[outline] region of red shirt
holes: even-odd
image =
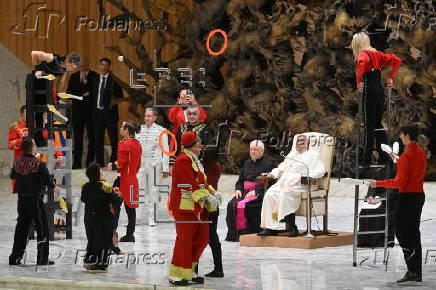
[[[177,133],[178,129],[183,123],[187,122],[185,115],[185,108],[181,107],[173,107],[169,110],[168,117],[169,120],[173,125],[172,131],[175,135]],[[207,115],[205,111],[202,107],[198,107],[199,111],[199,121],[203,121],[207,119]]]
[[[388,78],[392,79],[397,71],[398,71],[402,60],[393,54],[386,54],[382,52],[378,51],[372,51],[366,50],[359,52],[357,59],[356,66],[356,81],[358,85],[362,81],[362,77],[364,73],[370,71],[372,68],[370,59],[367,53],[371,56],[372,64],[374,69],[379,70],[383,66],[391,66],[392,68]]]
[[[8,139],[8,145],[9,149],[14,151],[14,160],[23,155],[23,153],[21,150],[21,145],[23,137],[28,134],[28,128],[27,128],[25,123],[21,121],[18,122],[13,124],[10,127]]]
[[[121,176],[126,175],[132,175],[136,177],[140,167],[141,163],[142,147],[138,140],[132,137],[129,137],[122,140],[118,143],[117,165],[117,169]]]
[[[427,157],[423,149],[416,142],[412,142],[407,145],[406,150],[400,157],[397,166],[397,172],[394,179],[376,181],[377,187],[392,188],[398,188],[400,193],[424,193],[423,184],[427,167]]]
[[[140,205],[137,203],[139,200],[139,186],[137,176],[141,163],[142,147],[137,139],[131,137],[121,140],[118,144],[118,154],[116,164],[118,168],[118,173],[120,173],[120,189],[124,202],[128,207],[132,208],[136,208]]]

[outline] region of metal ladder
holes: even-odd
[[[63,183],[57,185],[61,190],[65,192],[65,199],[68,211],[65,216],[66,225],[54,225],[54,218],[55,211],[60,209],[59,204],[55,203],[53,190],[48,189],[46,193],[45,204],[49,226],[49,240],[54,240],[54,232],[62,230],[66,231],[66,239],[72,239],[72,144],[71,136],[72,130],[72,125],[71,118],[72,114],[71,105],[67,104],[54,104],[52,97],[52,81],[44,79],[38,79],[32,74],[28,74],[26,80],[26,122],[29,129],[29,136],[34,138],[36,134],[42,134],[43,129],[47,129],[48,134],[47,146],[40,147],[36,148],[39,153],[45,153],[47,160],[47,167],[52,177],[62,177]],[[54,114],[48,108],[46,104],[52,105],[59,111],[64,113],[69,120],[66,122],[54,123]],[[35,113],[42,113],[47,112],[47,121],[46,128],[35,128]],[[66,132],[66,146],[59,147],[55,147],[54,141],[55,137],[55,132],[62,134],[62,130]],[[58,162],[54,157],[55,151],[61,151],[65,152],[65,159],[63,166],[57,167],[54,165]],[[37,98],[39,99],[37,104],[34,103]],[[43,104],[42,100],[45,100],[45,104]]]
[[[357,248],[357,241],[358,235],[384,234],[383,258],[383,263],[385,266],[385,271],[387,271],[388,261],[389,256],[388,249],[388,235],[389,205],[389,191],[386,189],[385,197],[377,200],[385,201],[385,214],[363,215],[359,215],[359,201],[366,201],[366,198],[360,198],[359,193],[360,185],[355,185],[354,219],[353,252],[353,267],[357,267],[357,250],[368,250],[368,248]],[[384,230],[370,231],[358,231],[359,223],[359,218],[374,218],[377,217],[385,217],[385,226]],[[356,169],[355,178],[359,179],[360,175],[359,156],[360,130],[361,122],[362,102],[359,102],[359,110],[357,116],[357,134],[356,159]],[[388,124],[387,128],[380,128],[374,131],[386,131],[388,144],[390,144],[391,111],[391,88],[388,88]],[[381,168],[386,167],[386,175],[389,176],[390,172],[388,165],[383,166],[375,165],[370,168]],[[378,248],[373,248],[374,250]]]

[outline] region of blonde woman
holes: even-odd
[[[384,93],[381,78],[381,66],[391,66],[392,68],[387,81],[387,87],[393,88],[393,78],[400,66],[402,60],[393,54],[386,54],[375,49],[371,46],[369,36],[363,32],[354,34],[351,45],[356,62],[356,81],[359,91],[363,93],[362,99],[363,115],[364,125],[365,129],[362,147],[363,147],[363,155],[361,160],[362,167],[368,167],[371,163],[371,158],[374,146],[374,139],[376,138],[377,144],[376,149],[380,151],[380,144],[386,142],[386,133],[378,130],[377,135],[375,129],[382,128],[382,120],[384,109]],[[385,154],[379,153],[379,163],[384,163]]]

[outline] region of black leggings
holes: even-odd
[[[362,105],[363,113],[362,111],[364,125],[363,140],[361,140],[361,145],[363,149],[362,159],[361,160],[363,164],[371,164],[371,159],[374,148],[374,142],[379,156],[379,164],[385,163],[387,159],[387,154],[382,151],[380,147],[381,143],[387,143],[387,136],[385,131],[375,131],[375,129],[383,128],[382,121],[385,105],[385,98],[381,82],[380,70],[375,70],[364,73],[364,88],[362,100]]]
[[[135,231],[136,221],[136,208],[131,208],[129,207],[124,203],[125,208],[128,219],[128,223],[127,227],[126,236],[128,236],[133,235]],[[122,207],[118,208],[113,218],[113,226],[115,232],[117,229],[121,208]]]
[[[219,240],[219,237],[217,233],[217,227],[219,212],[213,212],[209,214],[209,221],[212,221],[209,225],[209,245],[211,249],[213,257],[214,263],[214,270],[223,272],[222,259],[222,255],[221,244]]]

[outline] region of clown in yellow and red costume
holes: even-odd
[[[187,132],[182,135],[182,146],[184,147],[176,159],[173,170],[172,181],[172,188],[168,204],[169,211],[176,221],[176,230],[177,236],[174,248],[173,255],[169,271],[169,279],[172,284],[179,286],[187,286],[190,282],[200,284],[204,282],[203,278],[197,276],[196,269],[200,257],[208,243],[209,239],[208,212],[216,211],[217,201],[214,195],[215,191],[213,187],[208,185],[206,176],[203,168],[197,156],[202,148],[201,142],[195,132]]]

